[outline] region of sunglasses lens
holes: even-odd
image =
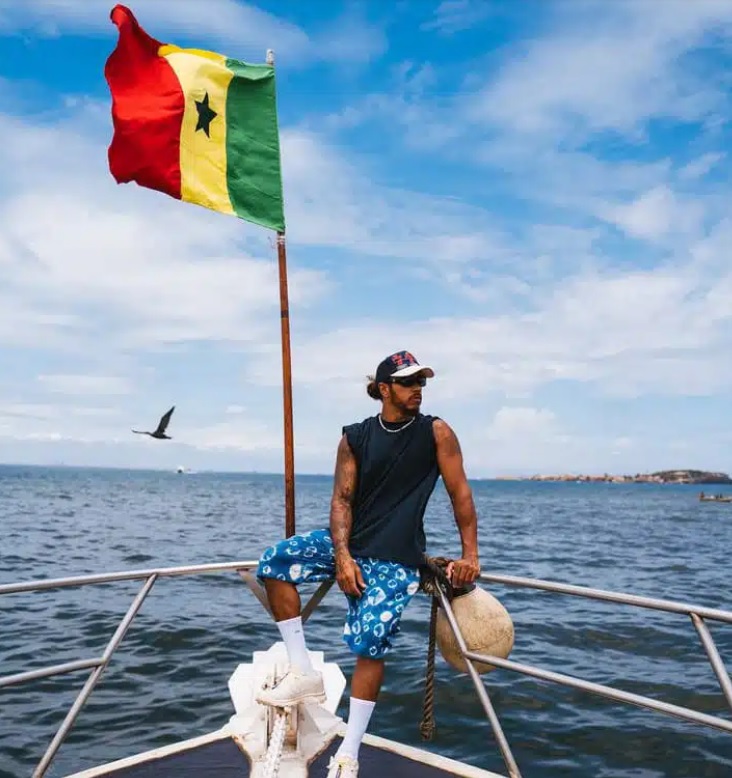
[[[423,388],[426,384],[426,379],[423,375],[418,377],[402,378],[398,379],[394,379],[394,383],[404,387],[409,388],[418,385]]]

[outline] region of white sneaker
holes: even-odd
[[[304,702],[324,702],[326,698],[323,681],[322,674],[316,671],[306,674],[290,669],[275,686],[262,688],[257,695],[256,700],[260,703],[276,707],[289,707]]]
[[[345,755],[340,756],[336,754],[329,760],[329,770],[327,774],[327,778],[357,778],[358,774],[359,765],[358,761],[349,756]]]

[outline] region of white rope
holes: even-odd
[[[286,731],[287,712],[283,710],[277,714],[275,723],[271,733],[269,746],[264,758],[264,770],[262,774],[262,778],[278,778],[280,764]]]

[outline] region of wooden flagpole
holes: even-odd
[[[295,511],[294,441],[291,354],[286,252],[285,232],[277,232],[277,245],[279,280],[283,393],[284,449],[285,513],[285,537],[293,536],[296,530]],[[267,64],[274,66],[274,51],[267,50],[266,60]]]
[[[286,260],[286,246],[284,233],[278,233],[277,240],[279,276],[282,361],[283,391],[285,465],[285,533],[287,538],[295,534],[295,505],[293,412],[291,356],[287,275]]]

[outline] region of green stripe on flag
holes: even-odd
[[[234,212],[240,217],[281,232],[285,231],[285,225],[274,70],[273,66],[248,64],[227,58],[226,65],[234,74],[227,91],[226,116],[227,123],[226,144],[227,186]]]

